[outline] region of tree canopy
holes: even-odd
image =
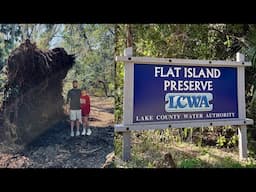
[[[0,68],[3,70],[10,52],[26,39],[36,43],[37,47],[43,50],[56,47],[63,47],[70,54],[75,54],[76,58],[76,62],[73,68],[69,72],[65,81],[70,81],[76,78],[77,79],[82,82],[80,86],[87,86],[90,92],[99,96],[112,96],[114,88],[114,71],[113,69],[114,65],[113,61],[114,55],[114,25],[108,24],[33,24],[0,24]],[[0,85],[4,84],[5,79],[4,75],[1,75],[1,79]]]

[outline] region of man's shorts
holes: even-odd
[[[70,110],[70,120],[72,121],[79,120],[79,122],[82,122],[81,113],[81,109],[77,110]]]

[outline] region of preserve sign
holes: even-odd
[[[133,123],[146,122],[160,122],[171,121],[194,120],[228,119],[239,118],[238,111],[237,67],[214,67],[210,66],[176,65],[174,64],[170,65],[139,63],[134,63],[133,100]]]
[[[236,61],[220,60],[209,60],[187,59],[168,58],[136,57],[132,57],[132,47],[125,49],[124,56],[117,56],[116,61],[124,62],[124,84],[123,107],[123,123],[115,125],[115,131],[123,133],[123,159],[126,160],[130,159],[131,139],[130,132],[134,130],[140,130],[175,128],[180,128],[191,127],[189,128],[216,126],[223,126],[230,125],[238,127],[239,147],[239,157],[242,159],[247,157],[247,130],[246,126],[253,124],[253,120],[246,117],[245,92],[245,67],[251,66],[251,62],[244,62],[244,54],[236,53]]]

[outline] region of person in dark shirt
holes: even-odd
[[[74,126],[76,121],[76,126],[77,130],[76,132],[76,136],[78,136],[80,135],[79,126],[80,128],[80,123],[82,123],[82,117],[80,105],[80,101],[81,91],[78,87],[78,83],[77,80],[74,80],[73,83],[73,88],[68,91],[67,98],[67,107],[69,104],[69,111],[71,126],[71,137],[75,136],[74,135]]]

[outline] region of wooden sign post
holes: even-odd
[[[132,88],[132,85],[131,85],[133,81],[132,76],[128,75],[129,74],[133,73],[132,68],[132,66],[126,63],[124,67],[125,73],[124,78],[124,82],[128,82],[124,87],[124,94],[123,113],[123,124],[126,125],[131,124],[132,112],[131,106],[129,102],[132,100],[133,100],[133,96],[129,93],[131,88]],[[123,138],[123,140],[122,145],[123,143],[122,150],[122,158],[125,162],[126,161],[130,160],[131,156],[131,134],[129,128],[129,126],[127,126],[125,131],[122,132]],[[131,58],[132,56],[132,51],[133,53],[132,47],[131,47],[124,49],[124,56]]]
[[[247,158],[247,128],[246,124],[245,125],[241,125],[238,127],[238,131],[239,143],[238,141],[239,149],[239,156],[240,160]],[[239,98],[241,101],[241,105],[239,110],[240,114],[238,115],[242,118],[245,118],[246,116],[246,112],[245,107],[246,109],[245,96],[245,90],[244,88],[240,90],[239,91]],[[239,73],[240,77],[242,80],[241,82],[237,82],[241,84],[240,87],[244,87],[245,79],[244,74],[245,76],[245,72],[244,67],[240,67]],[[244,55],[240,53],[237,53],[236,56],[236,61],[239,62],[244,62]]]

